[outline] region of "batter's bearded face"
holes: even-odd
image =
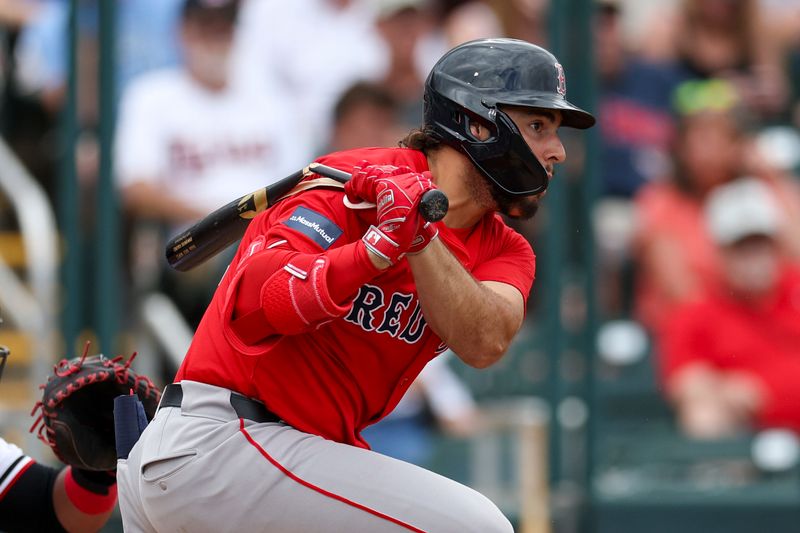
[[[463,182],[467,184],[470,196],[482,209],[497,211],[513,219],[531,219],[537,212],[540,195],[524,197],[513,197],[505,193],[482,175],[474,166],[470,165],[464,168]]]
[[[524,197],[514,197],[510,196],[492,184],[491,188],[492,196],[497,206],[497,210],[510,218],[515,219],[525,220],[533,218],[538,210],[540,197],[544,194]]]
[[[564,161],[566,157],[565,151],[558,135],[558,130],[562,121],[561,113],[557,110],[504,106],[503,109],[514,122],[531,150],[546,170],[548,179],[552,179],[555,165]],[[491,207],[513,219],[530,219],[535,215],[538,209],[540,198],[546,193],[522,197],[509,195],[489,180],[482,179],[486,192],[492,201]],[[478,138],[489,134],[481,131],[479,126],[477,131],[472,132]],[[474,173],[478,175],[477,170],[473,169]],[[472,186],[477,189],[477,184]]]

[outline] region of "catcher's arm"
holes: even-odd
[[[67,478],[71,473],[69,467],[60,471],[51,467],[32,462],[5,491],[5,495],[0,501],[0,527],[3,531],[14,532],[18,531],[91,532],[100,530],[107,521],[116,501],[116,489],[113,485],[106,488],[106,492],[114,492],[110,500],[107,495],[83,494],[73,495],[71,500],[67,490]],[[91,513],[82,509],[97,508],[97,499],[107,500],[104,511]]]
[[[107,521],[112,512],[117,500],[117,490],[115,477],[110,474],[95,472],[81,471],[73,467],[67,467],[59,472],[53,487],[53,508],[60,524],[70,533],[99,531]],[[99,474],[105,475],[106,479],[99,478]]]
[[[101,528],[116,503],[117,493],[115,473],[116,459],[113,407],[114,398],[135,392],[143,402],[150,417],[154,414],[158,402],[159,394],[149,377],[136,374],[130,367],[135,354],[124,362],[122,355],[109,360],[101,355],[88,357],[88,346],[81,357],[70,360],[61,360],[54,368],[46,383],[41,386],[44,393],[31,414],[38,417],[31,428],[54,452],[62,461],[70,466],[58,473],[52,488],[52,507],[59,521],[67,531],[95,531]]]

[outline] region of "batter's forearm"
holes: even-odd
[[[496,362],[506,351],[511,341],[521,325],[524,314],[522,298],[519,298],[519,305],[474,279],[438,239],[427,247],[424,252],[407,258],[414,276],[420,302],[426,321],[433,330],[465,363],[478,368],[484,368]]]
[[[381,272],[371,262],[363,242],[358,241],[325,252],[315,253],[300,252],[283,246],[268,248],[247,259],[236,290],[233,321],[237,330],[242,338],[260,339],[273,334],[288,335],[299,334],[313,329],[320,324],[341,316],[348,311],[359,287]]]

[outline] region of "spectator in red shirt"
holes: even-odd
[[[720,249],[721,281],[719,289],[710,289],[697,301],[678,307],[665,322],[659,338],[659,351],[662,376],[666,394],[676,409],[679,424],[687,435],[698,438],[720,438],[756,427],[780,427],[800,430],[800,269],[788,261],[777,237],[785,220],[775,195],[763,181],[752,178],[743,178],[719,187],[708,198],[705,211],[709,233]]]
[[[777,175],[760,159],[749,135],[749,128],[755,125],[751,115],[733,85],[723,80],[693,81],[682,83],[674,93],[674,106],[679,116],[673,150],[674,170],[667,179],[648,182],[638,190],[635,200],[635,230],[633,252],[637,270],[635,308],[637,318],[652,332],[657,332],[676,307],[694,300],[717,284],[721,276],[719,250],[705,226],[703,206],[715,189],[744,175],[757,175],[772,189],[783,213],[794,224],[800,223],[799,195],[795,181]],[[786,252],[796,259],[800,259],[800,244],[791,232],[782,231],[779,240],[787,245]]]

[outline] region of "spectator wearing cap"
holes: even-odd
[[[431,33],[433,20],[429,0],[377,0],[375,4],[376,8],[376,27],[387,53],[387,68],[380,82],[384,89],[390,93],[400,106],[400,117],[405,127],[415,127],[419,122],[419,118],[422,114],[422,101],[423,83],[430,65],[425,64],[419,57],[418,53],[424,41]]]
[[[760,179],[742,178],[718,187],[707,198],[704,215],[709,234],[720,252],[721,266],[721,282],[717,288],[705,291],[696,301],[677,307],[665,321],[657,343],[664,393],[675,408],[679,425],[688,436],[699,438],[719,438],[756,428],[786,428],[800,432],[800,268],[786,257],[781,246],[780,234],[786,219],[772,189]]]
[[[263,85],[250,85],[232,77],[231,56],[239,10],[239,0],[185,0],[181,11],[180,40],[184,61],[182,66],[155,71],[141,76],[123,93],[115,141],[115,154],[117,177],[124,206],[134,222],[156,222],[172,234],[232,200],[266,185],[308,164],[311,157],[310,147],[296,131],[292,101],[270,91]],[[191,322],[198,320],[221,274],[213,261],[189,276],[176,276],[165,268],[161,287],[180,302],[182,309]],[[154,263],[134,254],[133,262]]]
[[[637,226],[633,251],[637,269],[636,278],[635,311],[638,319],[652,331],[657,330],[660,322],[676,305],[690,300],[717,280],[719,271],[716,249],[705,228],[702,205],[707,195],[716,187],[739,177],[743,167],[744,130],[737,120],[737,95],[733,86],[721,80],[684,82],[675,92],[674,105],[678,115],[677,129],[671,149],[673,169],[666,179],[649,183],[640,188],[635,198]]]
[[[158,219],[177,226],[194,222],[230,199],[243,195],[306,164],[310,150],[304,149],[302,139],[293,136],[292,103],[263,90],[263,86],[251,86],[233,79],[230,66],[231,54],[240,1],[236,0],[184,0],[179,35],[184,65],[155,71],[142,76],[123,94],[116,141],[116,162],[125,205],[133,214]]]
[[[678,117],[676,134],[671,149],[673,168],[670,176],[665,180],[648,183],[640,189],[635,198],[636,226],[633,248],[636,271],[635,313],[638,319],[653,332],[657,330],[662,319],[670,314],[674,306],[689,301],[718,282],[720,276],[719,253],[704,225],[703,204],[707,196],[717,187],[745,174],[752,174],[748,167],[753,150],[749,137],[748,109],[744,106],[734,85],[723,79],[685,81],[675,91],[674,104]],[[790,206],[796,202],[798,194],[792,184],[779,180],[768,180],[787,212],[796,213],[796,209]]]

